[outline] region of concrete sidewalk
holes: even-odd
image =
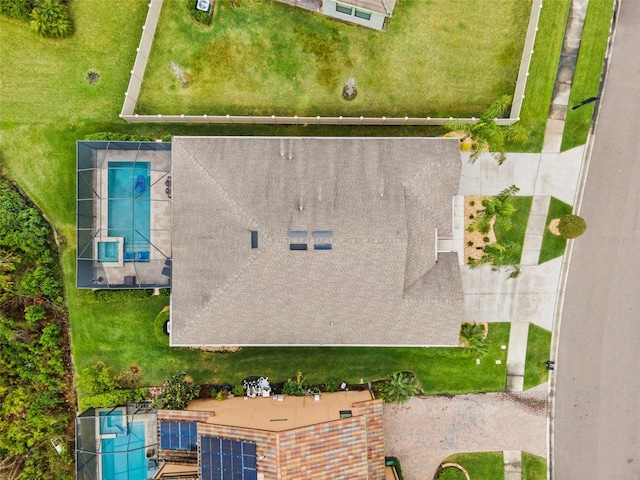
[[[537,266],[537,261],[550,195],[570,204],[574,203],[585,147],[578,147],[569,151],[557,154],[507,154],[507,161],[500,167],[490,155],[482,155],[474,165],[468,162],[469,155],[464,152],[459,195],[494,195],[509,186],[514,184],[520,188],[518,195],[534,195],[532,210],[533,216],[528,225],[525,243],[526,251],[520,276],[510,280],[507,274],[493,271],[489,268],[471,269],[461,265],[461,271],[465,303],[465,322],[512,322],[533,323],[550,331],[553,324],[557,291],[562,264],[562,257]],[[462,245],[461,215],[459,206],[456,211],[454,238]],[[465,263],[461,254],[460,263]]]

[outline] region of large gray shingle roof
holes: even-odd
[[[174,137],[172,148],[173,253],[172,292],[172,345],[446,345],[457,344],[462,312],[462,287],[455,254],[440,254],[435,262],[435,228],[440,236],[451,236],[452,196],[457,193],[461,164],[457,140],[412,138],[330,138]],[[290,243],[308,243],[307,251],[290,251]],[[251,249],[251,231],[258,231],[259,248]],[[314,250],[315,243],[332,243],[331,251]],[[306,231],[306,238],[290,238],[289,231]],[[313,231],[331,231],[331,237],[314,237]]]

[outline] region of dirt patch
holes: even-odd
[[[555,235],[560,236],[560,233],[558,227],[560,220],[561,219],[552,219],[550,223],[548,228],[550,232],[554,234]]]
[[[493,228],[496,219],[491,220],[491,227],[487,235],[477,231],[471,232],[468,231],[469,226],[473,223],[483,209],[482,200],[486,198],[492,198],[489,196],[464,196],[464,253],[465,263],[468,263],[468,258],[478,259],[482,257],[484,247],[489,244],[496,242],[496,237]]]
[[[85,79],[88,84],[92,85],[97,84],[100,80],[100,75],[98,72],[91,70],[86,75]]]

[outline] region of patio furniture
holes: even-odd
[[[161,275],[169,277],[171,276],[171,268],[166,266],[162,269]]]
[[[134,252],[126,252],[126,250],[123,254],[124,263],[125,262],[129,262],[133,261],[135,257]]]
[[[138,261],[149,261],[150,259],[149,255],[149,251],[140,251],[137,253]]]
[[[125,276],[124,279],[124,285],[127,286],[135,286],[136,284],[136,276]]]

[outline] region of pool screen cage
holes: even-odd
[[[171,222],[172,218],[171,199],[172,190],[171,177],[171,143],[163,142],[78,141],[77,146],[77,287],[97,289],[140,288],[156,288],[171,287]]]
[[[154,476],[158,468],[157,419],[155,411],[148,410],[150,405],[146,402],[141,404],[131,404],[110,408],[88,409],[76,418],[76,480],[143,480]]]

